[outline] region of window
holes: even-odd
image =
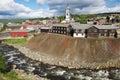
[[[111,30],[111,32],[115,32],[115,30]]]
[[[60,28],[61,27],[58,27],[58,31]]]
[[[97,32],[97,29],[95,29],[94,32]]]
[[[79,29],[79,32],[81,32],[83,31]]]
[[[66,30],[66,28],[63,29]]]
[[[101,36],[104,36],[104,33],[101,33]]]
[[[55,33],[55,30],[53,30],[53,33]]]
[[[88,32],[92,32],[92,30],[88,30]]]
[[[56,27],[53,28],[56,29]]]
[[[111,33],[110,36],[114,36],[114,33]]]
[[[96,28],[95,30],[93,30],[95,29],[90,29],[89,32],[97,32]]]
[[[98,30],[101,32],[103,32],[103,30]]]
[[[104,31],[107,32],[107,30]]]

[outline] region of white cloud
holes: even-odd
[[[56,11],[54,10],[44,9],[40,9],[42,10],[32,11],[28,13],[23,13],[25,12],[21,13],[23,12],[17,14],[16,16],[20,18],[20,17],[24,18],[24,17],[28,18],[32,18],[45,17],[52,17]]]
[[[16,17],[23,18],[29,18],[46,17],[57,16],[63,14],[61,15],[65,14],[65,9],[68,2],[70,4],[71,12],[72,14],[76,14],[95,13],[110,12],[116,12],[120,11],[120,7],[118,4],[116,7],[110,8],[106,7],[106,5],[105,0],[95,0],[97,1],[93,0],[56,0],[58,1],[54,0],[36,0],[37,3],[41,6],[45,4],[47,4],[49,8],[46,9],[46,8],[38,10],[33,10],[28,7],[25,6],[25,5],[17,3],[13,0],[0,0],[1,1],[0,4],[0,18],[18,18]],[[31,0],[25,0],[24,1],[28,2]]]
[[[8,13],[6,12],[14,14],[21,12],[27,12],[31,11],[31,9],[27,7],[26,8],[23,4],[15,3],[14,0],[6,0],[8,1],[4,0],[1,0],[0,5],[0,12],[3,13],[1,12],[5,13],[4,12]]]
[[[36,0],[36,2],[40,5],[41,5],[45,4],[45,0]]]
[[[82,9],[85,13],[85,10],[87,10],[86,8],[87,8],[91,7],[89,8],[100,7],[105,6],[105,1],[103,0],[95,0],[97,1],[93,0],[68,0],[70,1],[66,0],[57,0],[59,1],[53,0],[37,0],[37,3],[41,5],[42,4],[46,4],[44,3],[48,4],[49,7],[52,11],[53,9],[58,11],[57,14],[58,12],[60,16],[60,12],[62,15],[65,11],[65,8],[68,3],[70,4],[72,14],[73,13],[82,13],[81,10]],[[89,11],[86,11],[87,12]]]
[[[120,10],[120,6],[118,6],[111,8],[106,7],[106,3],[105,0],[95,0],[97,1],[93,0],[57,0],[59,1],[53,0],[37,0],[37,3],[40,4],[46,4],[44,3],[48,4],[50,9],[53,10],[53,9],[58,11],[57,12],[56,14],[61,15],[59,14],[64,14],[65,12],[65,8],[67,3],[71,4],[70,5],[72,15],[73,14],[81,14],[82,13],[83,14],[96,13],[111,12],[118,12]]]
[[[33,10],[28,7],[27,7],[22,4],[20,4],[13,1],[15,0],[6,0],[8,1],[4,0],[1,0],[0,7],[0,18],[31,18],[46,17],[52,17],[56,11],[57,10],[50,10],[48,7],[47,9]]]
[[[76,8],[75,7],[75,11],[74,9],[75,13],[88,14],[88,13],[91,14],[95,13],[99,13],[112,12],[120,12],[119,9],[120,11],[120,6],[112,7],[114,8],[109,8],[105,6],[100,6],[102,7],[87,7],[82,9]]]

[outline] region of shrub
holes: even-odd
[[[0,54],[0,72],[4,72],[7,68],[7,63],[5,59],[2,54],[1,52]]]

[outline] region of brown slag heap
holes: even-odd
[[[36,36],[29,40],[28,44],[25,46],[33,51],[38,51],[45,54],[49,56],[53,56],[53,58],[58,58],[56,59],[60,60],[64,62],[61,62],[63,66],[67,64],[67,67],[80,68],[101,68],[116,67],[120,67],[120,39],[108,38],[77,38],[73,38],[69,36],[68,36],[61,35],[55,34],[48,33],[50,34],[45,33],[41,33],[41,34]],[[69,66],[68,64],[69,62]]]

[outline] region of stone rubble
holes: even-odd
[[[101,69],[95,70],[97,69],[89,69],[85,68],[81,69],[70,69],[66,67],[51,65],[43,63],[39,61],[35,61],[35,59],[33,59],[26,57],[20,52],[21,51],[19,50],[23,48],[20,48],[20,45],[18,49],[8,45],[0,45],[0,52],[1,50],[5,58],[8,62],[8,59],[10,59],[9,64],[10,65],[12,65],[13,70],[17,71],[18,74],[24,77],[29,78],[33,80],[46,80],[50,79],[51,80],[118,80],[120,79],[119,74],[120,76],[120,69],[118,68],[109,68]],[[74,62],[73,62],[69,64],[70,66],[73,65]],[[48,57],[44,59],[50,60],[48,58]],[[63,63],[59,62],[59,64],[63,64],[64,65]],[[30,56],[34,58],[36,56]],[[34,54],[31,51],[32,55]],[[93,64],[96,65],[97,65],[97,63]],[[12,57],[13,57],[15,58],[10,58]],[[42,62],[42,57],[41,60]],[[52,60],[54,60],[53,58]],[[90,65],[89,63],[88,65]],[[100,65],[99,66],[100,68]]]
[[[105,63],[100,64],[98,63],[87,63],[87,64],[83,62],[79,63],[71,61],[58,58],[45,54],[44,54],[41,52],[39,52],[33,51],[29,49],[24,46],[16,45],[12,45],[17,48],[26,56],[34,60],[40,61],[46,63],[53,65],[57,65],[66,67],[71,68],[77,68],[75,69],[84,68],[99,69],[111,67],[120,67],[120,64],[118,62],[120,62],[120,58],[116,63],[116,61],[112,60]]]
[[[50,80],[45,78],[40,77],[37,75],[35,75],[31,73],[32,74],[27,74],[22,71],[21,73],[21,70],[15,69],[13,70],[17,73],[19,73],[17,74],[24,78],[32,80]]]

